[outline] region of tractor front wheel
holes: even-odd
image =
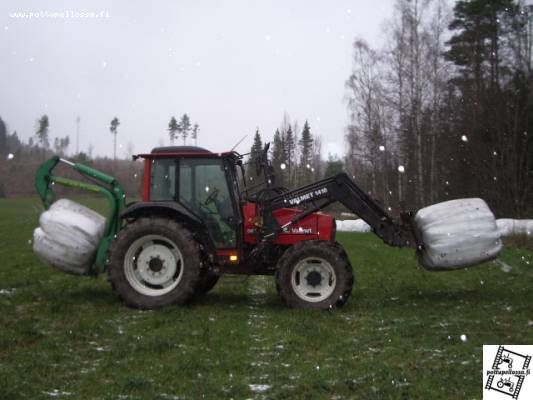
[[[294,307],[329,309],[342,306],[347,300],[351,292],[353,284],[353,274],[351,265],[345,252],[339,244],[327,241],[312,240],[301,242],[287,249],[278,262],[278,267],[276,275],[276,280],[278,293],[287,305]]]
[[[171,304],[182,304],[191,298],[199,281],[201,268],[200,248],[188,229],[173,220],[161,218],[140,218],[128,224],[119,232],[110,249],[108,265],[109,271],[109,279],[114,289],[127,305],[143,309],[150,309],[162,307]]]

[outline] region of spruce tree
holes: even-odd
[[[294,135],[291,126],[289,125],[287,130],[284,136],[284,146],[285,158],[287,165],[287,186],[291,189],[294,185],[294,167],[295,161],[294,163],[295,144]]]
[[[253,145],[252,145],[249,158],[249,176],[256,180],[257,176],[256,169],[257,162],[260,158],[263,147],[261,136],[257,127],[254,137]]]
[[[312,138],[308,121],[305,121],[304,127],[302,131],[301,138],[299,141],[300,151],[299,180],[299,185],[305,185],[312,182],[312,173],[313,149],[313,138]]]
[[[117,129],[120,124],[119,118],[115,117],[111,120],[110,127],[110,131],[113,136],[113,155],[115,161],[116,159],[116,145],[117,133],[118,133]]]
[[[168,129],[170,140],[171,145],[174,145],[174,141],[176,137],[176,133],[178,132],[178,124],[176,119],[173,115],[170,120],[168,125]]]
[[[277,129],[274,135],[273,141],[272,158],[272,162],[274,170],[276,177],[276,182],[277,186],[286,186],[287,182],[287,163],[285,147],[284,136]]]
[[[187,114],[183,114],[179,124],[179,132],[180,132],[183,139],[183,144],[186,145],[186,140],[189,134],[192,127],[191,124],[189,116]]]
[[[197,142],[199,130],[199,124],[197,123],[195,123],[192,129],[191,137],[194,141],[195,142],[195,146],[197,146]]]
[[[49,146],[49,120],[47,115],[43,115],[37,122],[37,128],[36,135],[43,149],[47,149]]]
[[[0,157],[3,157],[2,158],[6,156],[8,152],[7,141],[7,129],[5,124],[3,120],[0,118]]]

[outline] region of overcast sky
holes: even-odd
[[[351,69],[351,45],[355,37],[362,37],[374,45],[381,44],[384,21],[392,15],[393,0],[195,1],[112,1],[4,1],[0,2],[0,115],[11,131],[16,130],[25,141],[34,133],[37,118],[43,114],[50,116],[50,137],[71,135],[71,153],[75,150],[76,115],[81,117],[80,150],[87,151],[89,144],[94,145],[95,154],[112,156],[112,139],[109,129],[110,120],[116,115],[121,121],[118,137],[120,157],[125,155],[128,142],[133,143],[135,152],[145,152],[163,142],[168,145],[167,125],[170,117],[188,113],[193,121],[200,124],[199,145],[214,151],[228,150],[247,133],[247,139],[236,149],[243,153],[249,150],[256,127],[269,140],[286,112],[302,126],[305,119],[309,120],[313,133],[323,136],[324,153],[342,153],[347,119],[344,84]],[[11,12],[91,12],[104,13],[102,18],[12,18]]]

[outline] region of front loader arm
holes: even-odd
[[[102,238],[98,246],[96,257],[94,264],[95,269],[93,272],[102,272],[105,267],[107,251],[114,237],[121,227],[121,220],[120,216],[125,208],[125,194],[123,189],[119,182],[113,177],[80,163],[73,163],[57,156],[53,156],[39,167],[36,173],[35,180],[35,186],[38,193],[45,208],[48,209],[54,199],[53,186],[57,184],[64,186],[76,188],[102,194],[108,199],[110,206],[110,214],[106,222],[106,227]],[[88,183],[54,175],[52,173],[54,169],[59,163],[63,163],[69,166],[84,176],[96,182],[96,184]]]
[[[335,202],[339,202],[370,225],[374,233],[391,246],[416,248],[418,243],[410,222],[411,214],[404,214],[400,223],[395,222],[392,218],[377,201],[367,194],[343,172],[332,177],[321,180],[306,186],[289,191],[266,200],[262,204],[264,224],[267,231],[265,237],[273,237],[280,233],[282,229]],[[271,214],[274,210],[285,207],[292,207],[310,205],[307,209],[283,226],[279,226]]]

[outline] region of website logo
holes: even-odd
[[[531,376],[530,364],[533,352],[533,346],[505,345],[484,345],[483,348],[484,383],[483,400],[512,399],[531,399],[533,395],[533,378]]]

